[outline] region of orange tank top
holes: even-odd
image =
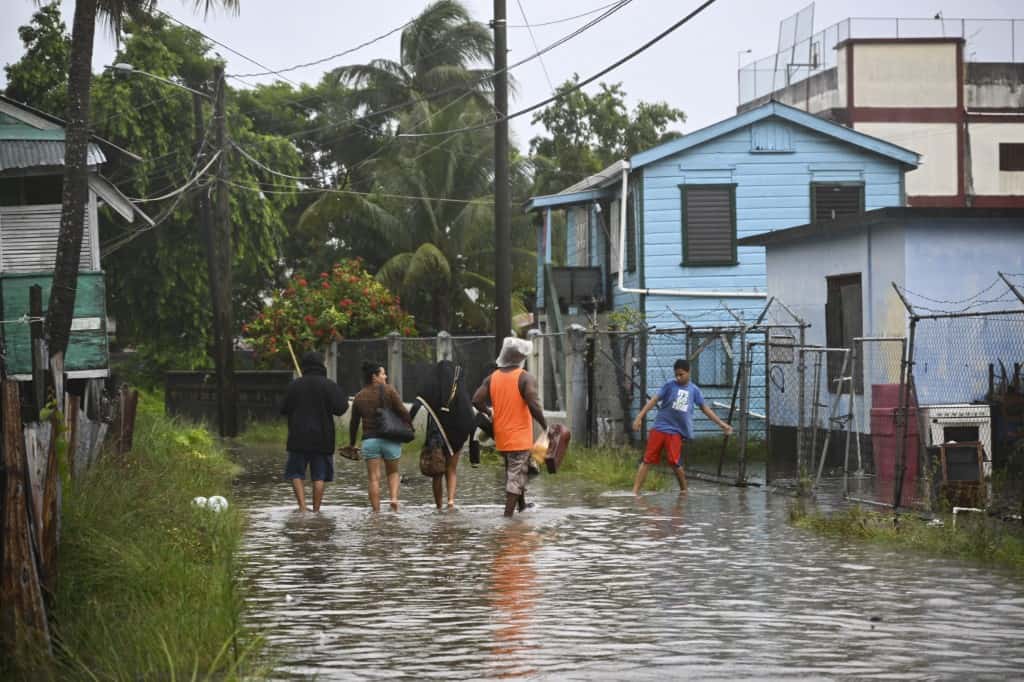
[[[526,451],[533,446],[533,433],[532,416],[519,388],[519,379],[524,370],[520,368],[510,372],[495,371],[490,378],[490,395],[494,418],[493,422],[496,450],[503,452]]]

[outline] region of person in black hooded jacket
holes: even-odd
[[[333,481],[334,475],[333,456],[335,445],[335,425],[333,417],[343,415],[348,410],[348,402],[339,386],[326,376],[326,367],[320,353],[310,351],[303,355],[301,365],[302,376],[292,381],[289,386],[280,413],[288,417],[287,461],[284,477],[292,481],[295,496],[300,512],[306,511],[304,484],[307,467],[313,484],[313,511],[319,511],[323,498],[325,482]]]
[[[446,359],[438,362],[421,386],[410,415],[414,418],[422,404],[420,400],[425,401],[437,417],[444,431],[451,449],[446,446],[435,421],[428,414],[425,444],[437,446],[445,453],[446,465],[446,474],[433,477],[433,494],[437,509],[442,509],[442,482],[446,483],[448,509],[454,508],[457,479],[457,470],[461,449],[475,428],[473,409],[461,366]]]

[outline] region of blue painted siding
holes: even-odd
[[[735,184],[737,238],[811,222],[811,182],[857,181],[865,184],[865,209],[901,205],[901,166],[895,161],[785,121],[771,120],[743,128],[643,167],[643,250],[644,286],[659,289],[691,289],[717,291],[767,291],[766,261],[763,247],[738,247],[736,266],[682,267],[682,206],[680,184]],[[677,315],[696,327],[736,324],[716,299],[648,296],[644,305],[648,323],[664,328],[682,326]],[[686,349],[649,348],[647,380],[651,393],[671,377],[671,361]],[[756,358],[751,377],[750,412],[765,413],[764,361]],[[764,299],[724,299],[730,308],[752,323],[763,308]],[[730,387],[708,387],[704,394],[708,400],[728,404],[733,393]],[[697,435],[713,435],[720,432],[709,420],[700,418],[695,425]],[[763,433],[763,421],[750,419],[751,430]],[[739,337],[733,343],[735,358],[739,358]],[[767,147],[792,150],[777,152],[763,151]],[[724,417],[725,407],[716,410]]]

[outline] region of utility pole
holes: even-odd
[[[497,116],[494,133],[495,171],[495,323],[496,352],[500,353],[502,340],[511,333],[511,236],[509,194],[510,189],[508,139],[508,122],[507,27],[506,0],[494,0],[494,16],[493,23],[495,52],[494,63],[495,72],[494,89],[495,109]]]
[[[238,434],[233,349],[233,313],[231,299],[232,284],[231,269],[231,231],[228,179],[229,169],[226,106],[226,88],[223,63],[214,68],[215,86],[214,119],[215,146],[220,152],[216,173],[216,192],[213,209],[213,221],[209,230],[208,253],[209,283],[213,305],[214,357],[217,379],[217,395],[219,430],[221,436],[232,437]]]

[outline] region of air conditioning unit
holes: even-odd
[[[991,428],[991,406],[983,404],[951,404],[921,406],[927,427],[927,445],[939,445],[952,441],[961,442],[976,441],[981,442],[984,449],[983,475],[987,478],[991,476],[992,443]]]

